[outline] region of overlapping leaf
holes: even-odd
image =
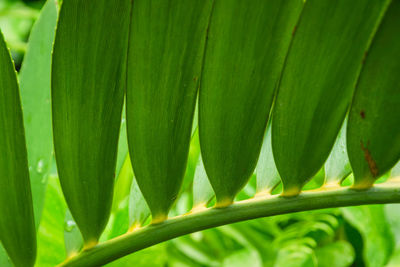
[[[264,132],[266,126],[274,92],[291,38],[291,34],[296,23],[302,6],[302,1],[260,1],[250,4],[244,0],[239,1],[222,0],[216,1],[210,23],[199,98],[199,124],[200,142],[204,166],[216,195],[218,207],[229,205],[240,190],[247,182],[255,167],[262,143]]]
[[[351,101],[357,77],[360,70],[363,57],[373,33],[386,6],[389,1],[340,0],[332,2],[328,1],[310,0],[306,2],[289,51],[280,83],[273,113],[272,134],[272,144],[275,161],[283,182],[284,195],[291,196],[298,194],[303,186],[322,166],[329,154]]]
[[[52,99],[54,146],[61,185],[67,202],[73,216],[82,233],[87,245],[95,244],[107,223],[112,201],[118,137],[121,120],[121,113],[123,102],[127,50],[131,1],[127,0],[112,1],[106,0],[91,1],[69,0],[63,2],[60,13],[53,54],[52,81]]]
[[[368,53],[357,87],[350,112],[347,136],[347,144],[350,162],[353,169],[355,180],[355,188],[367,188],[380,176],[384,174],[396,164],[400,157],[400,41],[400,0],[393,0],[378,30]]]
[[[205,41],[207,26],[211,10],[211,0],[182,1],[178,0],[159,1],[138,0],[134,1],[130,35],[130,43],[128,59],[127,100],[127,114],[128,142],[132,159],[132,163],[137,182],[152,213],[154,223],[165,219],[171,206],[177,197],[185,171],[192,128],[192,124]]]

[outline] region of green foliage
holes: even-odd
[[[22,108],[19,102],[18,85],[8,51],[2,39],[0,43],[0,153],[0,266],[32,266],[37,248],[36,266],[151,266],[344,266],[399,266],[400,244],[399,204],[335,208],[356,205],[400,202],[399,91],[400,33],[400,1],[339,0],[334,2],[313,0],[256,1],[251,6],[245,0],[178,0],[97,1],[79,0],[64,1],[57,26],[53,57],[51,53],[57,15],[57,2],[48,0],[31,33],[20,75]],[[18,59],[10,30],[20,23],[4,24],[4,17],[14,16],[23,10],[34,12],[19,19],[31,21],[38,16],[33,3],[30,7],[4,0],[0,4],[0,25],[7,35],[6,42]],[[30,24],[17,33],[22,43]],[[52,152],[52,129],[58,170]],[[126,123],[123,104],[126,91]],[[29,178],[31,182],[33,198],[31,202]],[[36,239],[32,209],[36,220]]]
[[[20,100],[19,89],[16,73],[8,50],[4,41],[2,33],[0,32],[0,127],[0,169],[0,239],[5,249],[13,262],[17,266],[33,266],[36,255],[36,240],[33,209],[28,167],[22,112]]]

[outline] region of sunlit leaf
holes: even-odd
[[[342,208],[343,214],[347,221],[360,232],[364,242],[363,258],[368,267],[378,267],[383,266],[388,262],[389,258],[393,251],[394,247],[394,241],[392,233],[389,226],[388,221],[384,213],[384,207],[381,205],[376,205],[372,206],[366,206]]]

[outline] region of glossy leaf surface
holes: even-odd
[[[208,0],[183,1],[179,0],[160,1],[134,0],[131,28],[129,53],[128,57],[127,110],[128,143],[136,180],[153,215],[153,222],[159,222],[166,218],[169,210],[177,197],[184,176],[188,153],[192,127],[192,123],[202,62],[206,32],[212,1]]]
[[[28,167],[26,147],[19,90],[16,74],[10,55],[8,48],[7,48],[2,34],[0,31],[0,144],[0,240],[12,261],[18,267],[33,266],[36,255],[36,235]]]
[[[131,2],[127,0],[111,1],[107,0],[93,1],[69,0],[62,3],[53,54],[52,79],[52,100],[54,143],[58,171],[63,192],[72,215],[81,231],[87,246],[95,244],[107,223],[112,201],[118,138],[119,134],[123,101],[125,78],[126,59]]]
[[[293,30],[302,7],[302,1],[259,1],[251,5],[245,0],[238,1],[220,0],[215,3],[208,33],[208,38],[199,97],[199,124],[200,142],[204,166],[216,195],[218,207],[229,205],[240,190],[246,183],[254,170],[261,147],[276,84],[278,80]]]
[[[381,15],[388,1],[341,0],[332,2],[328,1],[311,0],[306,2],[289,51],[279,87],[273,114],[272,133],[272,144],[275,161],[283,182],[284,195],[290,196],[298,194],[305,183],[320,169],[327,158],[339,131],[350,103],[364,54]]]
[[[400,1],[394,0],[389,7],[370,48],[358,83],[349,117],[348,132],[348,151],[355,178],[355,187],[362,188],[371,186],[375,179],[384,174],[396,164],[400,157],[400,42]]]

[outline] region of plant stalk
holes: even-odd
[[[295,197],[283,197],[276,195],[259,196],[248,200],[236,202],[228,207],[222,208],[211,208],[200,210],[194,210],[186,214],[169,219],[159,224],[151,225],[140,228],[85,250],[61,263],[58,267],[89,266],[97,266],[105,264],[129,254],[151,246],[180,236],[214,227],[257,218],[310,210],[339,207],[371,204],[400,203],[400,179],[394,179],[389,181],[375,186],[367,190],[357,190],[347,187],[325,187],[315,190],[305,191]]]

